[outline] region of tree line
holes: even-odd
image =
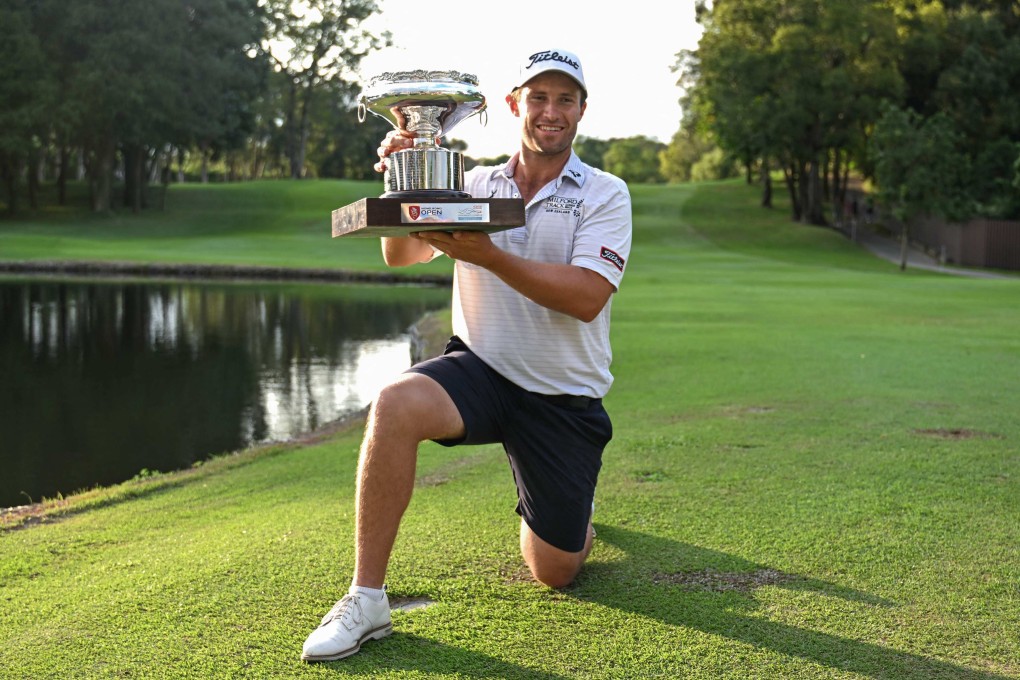
[[[35,208],[40,182],[52,178],[63,204],[69,179],[86,179],[92,209],[102,212],[114,205],[114,187],[123,191],[123,204],[137,211],[148,204],[148,186],[193,172],[205,179],[214,161],[230,179],[317,174],[358,178],[370,173],[376,145],[384,130],[370,122],[360,126],[351,114],[358,93],[353,74],[364,55],[389,43],[389,35],[375,36],[361,29],[361,23],[378,9],[375,0],[309,0],[298,6],[288,0],[73,0],[0,0],[0,43],[6,47],[0,65],[0,175],[8,210],[14,213],[21,197]]]
[[[743,175],[761,180],[763,204],[771,205],[773,172],[783,177],[795,220],[824,224],[824,205],[843,205],[852,177],[873,181],[882,200],[902,217],[925,211],[951,216],[1020,217],[1020,5],[1013,0],[717,0],[697,3],[697,18],[705,31],[696,49],[678,53],[676,63],[683,115],[669,145],[646,137],[604,140],[579,137],[574,146],[583,160],[632,182],[675,182]],[[83,178],[92,208],[103,213],[118,203],[139,211],[150,203],[150,186],[188,179],[206,180],[213,168],[226,180],[278,177],[370,178],[378,141],[389,127],[374,115],[358,124],[356,69],[365,54],[391,44],[388,34],[370,35],[360,25],[379,8],[374,0],[219,0],[0,0],[0,163],[0,198],[13,213],[21,201],[36,208],[41,183],[51,181],[62,204],[70,180]]]
[[[813,224],[825,224],[824,204],[843,204],[851,176],[874,181],[881,199],[903,218],[925,212],[957,219],[973,216],[1020,218],[1020,3],[1008,0],[716,0],[697,4],[697,18],[704,31],[696,49],[678,53],[675,66],[684,95],[682,125],[663,156],[663,165],[679,176],[709,153],[723,154],[741,165],[749,178],[761,177],[763,204],[771,204],[772,172],[781,172],[790,197],[794,219]]]
[[[207,181],[212,174],[226,181],[281,177],[372,178],[378,140],[389,130],[388,124],[372,115],[360,124],[356,112],[360,88],[355,72],[364,55],[390,44],[389,34],[369,35],[360,24],[378,10],[375,0],[202,0],[0,0],[0,42],[6,47],[0,70],[0,197],[12,215],[22,203],[37,209],[42,186],[54,186],[58,204],[68,202],[68,182],[83,180],[92,210],[103,213],[120,204],[137,212],[155,202],[162,192],[150,190],[175,181]],[[579,138],[578,153],[588,162],[636,182],[661,182],[657,155],[666,145],[646,138],[603,140]],[[465,165],[500,162],[504,159],[465,159]],[[465,152],[464,143],[450,138],[444,145]]]

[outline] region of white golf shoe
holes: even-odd
[[[359,651],[362,643],[372,639],[380,639],[389,635],[392,631],[389,603],[385,592],[379,602],[361,593],[349,593],[336,603],[332,609],[324,616],[319,626],[309,635],[304,644],[301,658],[305,661],[330,661],[342,659]]]

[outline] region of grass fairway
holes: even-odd
[[[298,661],[302,640],[347,586],[352,564],[353,482],[360,432],[357,427],[310,446],[278,449],[212,462],[185,475],[143,480],[60,520],[0,533],[0,677],[725,678],[1020,678],[1020,332],[1020,280],[988,280],[897,270],[829,231],[794,225],[782,206],[771,212],[756,207],[756,191],[737,182],[678,187],[635,187],[635,243],[624,284],[614,303],[615,385],[607,402],[617,433],[606,454],[594,515],[598,536],[590,561],[573,587],[556,592],[531,583],[519,557],[512,481],[501,449],[421,447],[417,489],[397,543],[388,578],[391,599],[428,599],[432,606],[394,613],[395,635],[341,662],[311,666]],[[142,219],[167,246],[151,247],[146,229],[128,236],[118,217],[95,225],[41,223],[0,225],[0,259],[43,257],[37,244],[60,241],[64,260],[92,256],[126,259],[160,250],[170,259],[369,267],[379,265],[354,245],[331,243],[317,212],[345,203],[342,183],[283,183],[184,191],[190,206],[221,206],[219,219],[202,218],[211,232],[173,224],[177,210]]]
[[[165,210],[148,210],[136,215],[127,210],[109,215],[83,215],[80,209],[45,208],[30,219],[12,220],[0,218],[0,260],[107,261],[169,264],[248,265],[376,271],[387,270],[379,255],[379,238],[357,238],[331,239],[331,211],[364,197],[378,195],[383,189],[381,182],[321,181],[265,181],[231,184],[197,184],[171,185],[167,193]],[[446,261],[418,267],[417,272],[445,273],[453,270]]]

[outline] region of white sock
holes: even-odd
[[[385,586],[381,589],[370,588],[362,586],[357,586],[352,584],[349,589],[349,594],[353,595],[358,594],[366,596],[376,601],[381,601],[385,595]]]

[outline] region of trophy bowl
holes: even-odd
[[[486,103],[475,76],[454,71],[437,71],[415,70],[384,73],[372,79],[362,94],[359,104],[359,120],[364,121],[366,111],[381,117],[397,129],[414,133],[414,144],[412,148],[392,153],[387,159],[384,180],[387,189],[382,198],[432,198],[437,197],[468,198],[468,194],[463,191],[463,154],[439,147],[435,138],[444,136],[459,123],[470,116],[485,111]]]

